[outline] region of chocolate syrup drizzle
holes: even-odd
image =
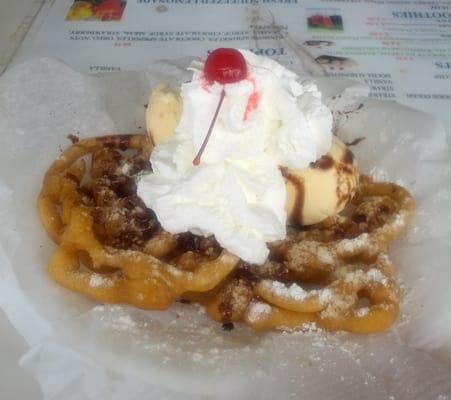
[[[353,164],[354,160],[354,156],[352,152],[347,148],[343,157],[343,159],[342,159],[345,164]]]
[[[324,155],[314,162],[310,163],[310,167],[316,169],[327,170],[333,167],[335,163],[334,159],[329,154],[325,154],[327,155]]]
[[[354,146],[358,144],[364,140],[365,140],[365,137],[359,137],[349,142],[345,142],[346,146]]]
[[[283,177],[294,185],[295,189],[295,201],[293,210],[290,216],[291,223],[298,225],[302,225],[303,213],[304,202],[305,194],[304,180],[301,178],[290,172],[288,168],[284,167],[279,167]]]

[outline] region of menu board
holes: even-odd
[[[429,112],[441,119],[451,132],[451,1],[392,0],[118,0],[56,0],[45,5],[23,44],[14,61],[45,56],[57,57],[76,69],[90,73],[144,69],[155,60],[206,55],[208,51],[218,47],[234,47],[250,49],[256,53],[275,58],[294,69],[301,65],[315,75],[325,75],[356,80],[368,84],[371,98],[397,101]]]

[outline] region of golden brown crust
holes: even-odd
[[[412,217],[414,208],[413,199],[405,189],[390,183],[375,183],[369,177],[361,176],[358,194],[343,214],[308,227],[290,228],[286,240],[269,244],[271,256],[263,266],[248,265],[221,248],[213,237],[205,238],[188,233],[172,235],[162,229],[155,216],[136,195],[135,174],[151,169],[147,161],[153,145],[145,135],[121,135],[82,140],[69,147],[51,166],[45,176],[37,207],[45,230],[58,246],[49,264],[49,274],[63,286],[106,303],[128,303],[141,308],[164,309],[177,300],[183,299],[203,303],[212,318],[223,323],[244,322],[258,330],[296,328],[313,325],[330,330],[344,330],[360,333],[377,332],[388,328],[397,317],[399,305],[399,289],[393,277],[393,267],[388,256],[388,244],[402,232]]]

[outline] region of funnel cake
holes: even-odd
[[[144,172],[150,173],[149,155],[152,150],[152,143],[147,135],[119,135],[80,140],[65,150],[47,171],[38,201],[38,207],[43,226],[58,247],[49,262],[49,273],[60,285],[105,303],[127,303],[143,309],[165,309],[178,300],[198,302],[204,305],[212,319],[226,324],[243,322],[258,330],[302,328],[313,323],[322,328],[333,331],[340,330],[361,333],[377,332],[387,329],[397,317],[399,306],[399,288],[393,276],[393,266],[388,255],[388,244],[402,232],[413,215],[414,200],[406,190],[392,183],[378,183],[365,176],[360,176],[357,194],[340,214],[310,226],[289,226],[286,239],[269,244],[270,254],[265,263],[259,266],[247,263],[220,246],[214,238],[198,236],[191,233],[171,234],[163,230],[155,215],[136,194],[136,179]]]

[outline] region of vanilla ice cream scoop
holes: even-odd
[[[334,137],[330,151],[308,167],[300,170],[289,169],[281,166],[282,175],[285,179],[287,195],[285,207],[291,224],[308,225],[320,222],[326,218],[338,214],[349,202],[355,194],[357,189],[359,176],[356,161],[351,151],[338,138]]]
[[[359,175],[356,160],[348,147],[337,138],[333,136],[331,150],[306,168],[296,169],[285,167],[280,168],[285,181],[286,189],[286,197],[285,208],[291,224],[308,225],[318,223],[328,217],[338,214],[348,203],[356,193]],[[165,85],[158,85],[151,93],[146,113],[147,129],[155,144],[161,143],[168,140],[174,133],[176,125],[179,120],[182,109],[181,99],[177,91]]]
[[[158,84],[153,90],[150,95],[146,112],[146,124],[148,132],[153,132],[151,136],[154,144],[161,143],[173,136],[176,127],[179,122],[182,111],[182,103],[179,92],[164,84]]]

